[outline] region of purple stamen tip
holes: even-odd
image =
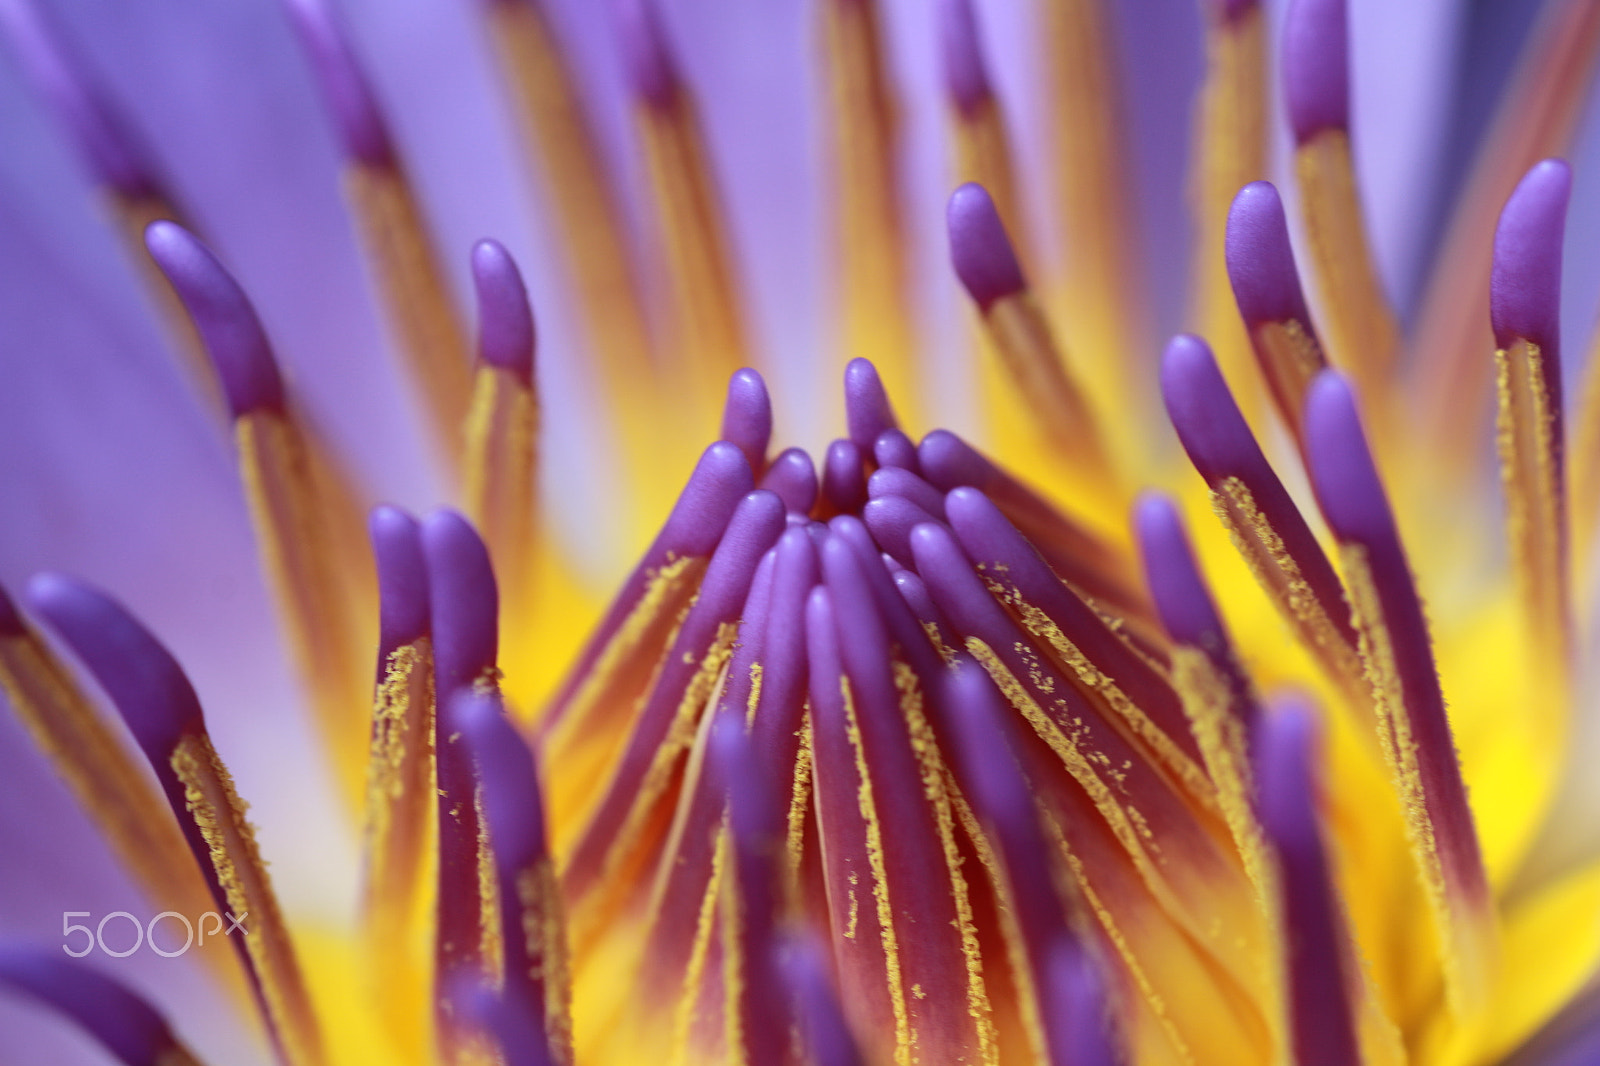
[[[978,814],[992,826],[1021,831],[1031,836],[1037,833],[1037,814],[1007,737],[1006,724],[1010,710],[986,671],[974,661],[964,658],[948,673],[944,693],[964,789],[968,790]],[[917,530],[920,538],[932,537],[933,526]]]
[[[651,0],[621,0],[618,13],[620,34],[625,64],[635,92],[642,102],[658,109],[669,108],[676,100],[680,85],[678,72],[666,40],[655,5]]]
[[[763,477],[759,487],[775,493],[783,500],[786,510],[792,514],[807,515],[816,502],[818,491],[817,477],[812,459],[806,451],[800,448],[789,448],[776,457]]]
[[[101,592],[60,574],[45,573],[34,576],[26,588],[26,603],[73,650],[108,695],[153,766],[165,767],[182,734],[203,728],[202,711],[194,689],[174,658],[125,608]]]
[[[550,1050],[541,1015],[524,999],[515,995],[497,993],[488,983],[485,975],[473,967],[463,967],[443,976],[444,998],[465,1025],[493,1041],[501,1053],[495,1058],[506,1066],[556,1066],[556,1059]]]
[[[808,1061],[817,1066],[862,1066],[865,1061],[851,1034],[830,978],[831,969],[821,949],[812,943],[795,937],[784,943],[778,950],[777,969],[789,993],[796,1017],[796,1022],[808,1055]]]
[[[864,453],[871,453],[878,438],[885,431],[899,426],[885,389],[874,365],[866,359],[854,358],[846,367],[844,381],[846,416],[848,437]]]
[[[963,114],[970,115],[992,98],[992,92],[982,53],[982,44],[971,0],[942,0],[938,10],[940,34],[946,83],[953,102]]]
[[[1325,129],[1348,129],[1350,105],[1348,35],[1346,0],[1294,0],[1285,17],[1282,57],[1283,84],[1290,117],[1297,143],[1303,144]]]
[[[369,532],[377,567],[380,607],[380,645],[385,653],[428,634],[430,624],[430,606],[427,569],[422,547],[420,524],[410,515],[395,506],[379,505],[369,515]]]
[[[1300,1061],[1327,1055],[1330,1062],[1358,1061],[1360,1057],[1344,969],[1346,950],[1328,856],[1320,834],[1316,802],[1316,768],[1317,725],[1313,709],[1299,698],[1283,700],[1261,718],[1252,738],[1254,775],[1257,787],[1257,811],[1264,833],[1278,859],[1281,899],[1290,965],[1289,1001],[1293,1048]]]
[[[1094,958],[1069,938],[1061,937],[1049,948],[1048,979],[1047,1038],[1056,1061],[1071,1062],[1078,1066],[1115,1066],[1122,1061],[1112,1029],[1104,981]]]
[[[1305,418],[1308,471],[1319,504],[1330,528],[1340,540],[1360,543],[1385,542],[1393,537],[1392,515],[1363,430],[1353,391],[1347,381],[1336,371],[1324,369],[1313,382],[1307,396]]]
[[[1174,641],[1215,653],[1225,644],[1225,633],[1211,596],[1200,573],[1180,516],[1172,500],[1163,494],[1149,492],[1140,497],[1135,508],[1135,525],[1149,589],[1162,624]]]
[[[427,566],[437,690],[441,699],[484,678],[496,665],[498,641],[497,625],[498,593],[488,553],[477,532],[466,519],[454,511],[438,510],[425,517],[421,526],[421,543]]]
[[[370,86],[355,57],[346,36],[323,0],[284,0],[290,20],[304,47],[348,153],[354,159],[372,166],[386,166],[393,162],[393,151],[386,127]]]
[[[1563,160],[1545,159],[1529,170],[1509,197],[1500,216],[1495,238],[1490,290],[1490,315],[1498,347],[1507,348],[1520,338],[1537,345],[1553,366],[1559,359],[1559,305],[1564,227],[1571,186],[1571,169]]]
[[[1258,181],[1245,185],[1236,196],[1229,211],[1225,243],[1226,267],[1240,312],[1248,326],[1293,320],[1308,324],[1310,319],[1294,260],[1284,209],[1278,191],[1270,182]]]
[[[478,693],[460,690],[449,703],[447,722],[450,729],[461,733],[476,767],[496,862],[503,876],[517,874],[543,857],[545,846],[542,799],[533,756],[524,738],[505,714],[502,700],[494,693]]]
[[[947,225],[953,266],[958,277],[981,311],[986,313],[996,301],[1023,291],[1026,283],[1020,264],[991,196],[980,184],[968,182],[954,191],[947,205]]]
[[[906,433],[897,428],[886,430],[880,434],[874,443],[873,450],[874,460],[880,468],[893,468],[916,472],[920,470],[916,446]]]
[[[658,538],[659,543],[669,545],[672,551],[686,555],[708,555],[717,544],[739,500],[754,487],[754,478],[748,461],[738,447],[726,441],[718,441],[709,446],[702,455]]]
[[[239,285],[204,244],[178,224],[164,220],[151,223],[144,232],[147,249],[180,298],[201,337],[217,373],[231,411],[236,418],[256,410],[283,408],[284,388],[269,342],[253,307]]]
[[[166,1021],[149,1003],[119,982],[100,973],[96,968],[64,958],[59,953],[17,945],[0,947],[0,986],[27,995],[72,1020],[78,1027],[102,1044],[117,1060],[130,1066],[148,1066],[172,1060],[177,1043]]]
[[[867,499],[866,477],[860,448],[851,440],[835,440],[830,445],[825,456],[823,476],[823,492],[826,499],[836,510],[847,513],[858,510]]]
[[[911,532],[923,524],[937,521],[934,516],[911,500],[898,496],[881,496],[868,501],[862,510],[862,518],[876,543],[880,546],[896,561],[910,567],[914,565],[914,558],[910,543]]]
[[[485,363],[508,371],[524,383],[531,385],[536,344],[536,329],[532,311],[521,274],[509,252],[497,241],[486,239],[478,242],[471,251],[471,263],[479,310],[479,357]]]
[[[90,84],[85,74],[69,56],[34,3],[24,0],[0,4],[0,21],[29,79],[50,103],[76,139],[85,158],[99,180],[126,197],[139,198],[154,195],[159,183],[153,178],[147,156],[135,139],[132,129],[111,108],[108,100]]]
[[[1207,344],[1196,336],[1184,334],[1172,338],[1165,351],[1159,376],[1167,413],[1187,454],[1200,474],[1209,480],[1264,461]]]
[[[763,471],[772,430],[773,418],[770,397],[762,376],[753,368],[744,368],[735,372],[729,380],[721,430],[721,439],[736,444],[745,455],[753,471]]]

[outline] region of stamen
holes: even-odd
[[[552,702],[541,727],[540,754],[544,766],[561,766],[561,774],[549,774],[554,854],[564,858],[571,853],[570,827],[581,825],[629,732],[631,711],[644,696],[682,616],[694,598],[709,557],[718,544],[741,498],[754,487],[749,465],[735,444],[718,441],[705,451],[658,536],[624,584]],[[559,835],[568,826],[569,838]]]
[[[783,984],[788,990],[802,1044],[810,1066],[865,1066],[866,1060],[854,1040],[832,983],[829,964],[823,948],[806,940],[791,936],[777,948],[777,966]]]
[[[210,355],[232,416],[240,469],[264,570],[275,594],[286,639],[312,697],[347,793],[356,802],[362,794],[367,747],[366,724],[358,711],[369,699],[366,626],[370,625],[371,578],[358,512],[343,476],[302,425],[290,406],[267,337],[245,294],[206,247],[173,222],[155,222],[145,234],[150,254],[178,292]]]
[[[1560,334],[1560,293],[1563,232],[1571,184],[1571,170],[1560,160],[1547,160],[1530,169],[1505,206],[1496,235],[1490,291],[1490,316],[1495,335],[1499,406],[1498,433],[1502,479],[1508,503],[1508,532],[1537,678],[1552,686],[1545,704],[1563,705],[1572,662],[1573,638],[1570,588]],[[1549,742],[1558,748],[1562,742],[1557,734]]]
[[[1522,175],[1541,159],[1567,153],[1587,103],[1600,48],[1600,7],[1589,4],[1557,4],[1543,9],[1518,57],[1509,87],[1502,93],[1493,125],[1483,138],[1436,253],[1430,283],[1424,295],[1411,344],[1418,385],[1410,392],[1422,402],[1420,417],[1425,440],[1443,444],[1430,449],[1430,465],[1454,486],[1476,473],[1477,450],[1464,443],[1477,440],[1492,383],[1489,362],[1481,357],[1492,345],[1490,330],[1480,314],[1462,314],[1462,308],[1482,308],[1489,300],[1491,261],[1489,251],[1503,203]]]
[[[939,1061],[994,1061],[997,1050],[967,884],[955,838],[955,814],[915,668],[892,650],[890,634],[855,550],[835,534],[821,548],[826,590],[813,593],[807,616],[818,813],[835,953],[847,1006],[858,1031],[885,1034],[878,1052],[909,1064],[913,1050]],[[888,591],[902,611],[905,606],[891,586]]]
[[[785,1061],[790,1042],[789,1027],[775,971],[776,930],[781,902],[779,884],[785,849],[785,819],[790,799],[787,778],[762,772],[769,768],[758,763],[754,741],[737,716],[723,715],[712,724],[708,758],[724,788],[732,856],[732,876],[725,879],[722,899],[726,1041],[731,1061],[746,1066]]]
[[[871,359],[883,368],[902,403],[915,405],[920,398],[914,361],[913,318],[908,306],[905,225],[897,175],[897,158],[901,143],[898,109],[886,63],[879,0],[821,0],[822,42],[828,71],[838,212],[838,296],[844,327],[844,351],[855,358]],[[850,438],[867,451],[874,437],[863,439],[852,431]]]
[[[1084,694],[1110,721],[1119,721],[1177,776],[1203,805],[1212,793],[1194,761],[1199,754],[1176,694],[1153,664],[1135,651],[1107,621],[1061,582],[998,508],[979,491],[963,487],[948,494],[945,507],[960,550],[943,532],[927,542],[930,549],[939,541],[939,553],[951,570],[959,570],[962,558],[970,559],[978,574],[962,570],[1006,605],[1025,629],[1051,647]],[[947,571],[932,572],[919,565],[918,570],[934,587]]]
[[[876,542],[899,563],[907,567],[915,566],[908,540],[912,530],[922,523],[935,521],[939,518],[910,499],[897,495],[882,495],[870,500],[863,509],[861,516]]]
[[[31,998],[65,1016],[127,1066],[200,1066],[199,1060],[176,1037],[162,1015],[141,996],[91,966],[76,963],[41,949],[9,945],[0,948],[0,986]]]
[[[814,465],[808,453],[799,448],[788,448],[776,457],[761,479],[760,487],[773,492],[782,499],[788,512],[793,515],[808,515],[816,503],[818,492],[818,483]]]
[[[562,1066],[552,1054],[539,1014],[527,1003],[498,994],[490,981],[468,970],[449,977],[449,1000],[455,1007],[463,1032],[478,1037],[477,1042],[469,1044],[473,1050],[504,1066]]]
[[[380,590],[380,631],[367,787],[362,904],[365,933],[372,956],[372,986],[389,1027],[424,1046],[432,1046],[427,1026],[431,945],[423,939],[433,920],[427,912],[434,841],[434,672],[428,581],[418,523],[403,511],[387,506],[374,509],[369,525]]]
[[[875,364],[865,358],[856,358],[847,363],[844,374],[845,407],[848,438],[863,454],[871,454],[879,437],[886,431],[899,428],[899,424]]]
[[[937,519],[942,520],[944,516],[944,495],[909,469],[886,467],[875,472],[868,480],[868,496],[873,499],[892,496],[903,497]]]
[[[1258,582],[1326,674],[1348,697],[1352,708],[1369,709],[1372,703],[1339,579],[1307,523],[1257,445],[1203,341],[1180,335],[1169,344],[1162,363],[1161,386],[1170,419],[1192,463],[1211,489],[1212,505]]]
[[[1249,876],[1265,900],[1268,884],[1264,844],[1253,812],[1248,740],[1258,714],[1254,689],[1238,659],[1196,563],[1176,507],[1168,497],[1149,492],[1140,499],[1134,517],[1149,586],[1164,628],[1177,646],[1172,651],[1172,683],[1180,697],[1229,828]]]
[[[873,457],[879,467],[896,468],[916,473],[918,469],[916,447],[908,435],[898,428],[886,430],[878,436],[873,446]]]
[[[1052,1066],[1114,1066],[1128,1059],[1120,1048],[1110,1007],[1111,998],[1099,968],[1090,954],[1068,941],[1058,941],[1049,961],[1053,997],[1049,1006]]]
[[[1035,428],[1067,462],[1081,467],[1100,488],[1109,488],[1116,480],[1095,415],[1085,394],[1070,371],[1041,310],[1028,289],[1014,251],[991,196],[979,185],[968,183],[954,192],[946,209],[953,267],[979,309],[986,337],[993,343],[1015,390],[1035,423]]]
[[[1001,926],[1024,1027],[1031,1050],[1038,1061],[1065,1064],[1078,1058],[1052,1056],[1052,1048],[1064,1048],[1074,1034],[1057,1031],[1068,1020],[1056,1014],[1049,958],[1058,945],[1071,939],[1065,906],[1052,873],[1052,850],[1039,823],[1039,813],[1013,752],[1008,707],[981,666],[964,656],[947,675],[943,691],[941,725],[948,731],[946,741],[955,755],[957,779],[1000,860],[990,874],[996,881]]]
[[[345,192],[389,322],[439,444],[453,461],[461,458],[461,427],[468,413],[471,390],[467,341],[409,179],[395,151],[369,83],[326,0],[288,0],[288,11],[336,124],[346,157]]]
[[[729,380],[721,427],[721,438],[738,446],[758,478],[765,472],[767,451],[771,437],[773,418],[770,398],[762,376],[754,369],[744,368],[734,373]]]
[[[1193,305],[1190,316],[1197,334],[1209,338],[1229,379],[1237,384],[1247,411],[1253,414],[1257,390],[1255,364],[1249,353],[1249,340],[1241,327],[1227,274],[1225,248],[1228,208],[1239,189],[1267,174],[1268,118],[1266,18],[1257,0],[1227,0],[1204,4],[1206,66],[1191,142],[1189,173],[1195,231]]]
[[[667,45],[654,0],[623,0],[620,10],[622,48],[635,95],[635,118],[650,176],[667,261],[665,275],[672,294],[679,365],[688,376],[693,397],[713,397],[723,381],[750,361],[740,312],[741,300],[729,260],[728,247],[696,110]]]
[[[1041,30],[1046,45],[1047,97],[1053,118],[1054,180],[1057,190],[1059,234],[1055,246],[1067,252],[1062,278],[1061,318],[1065,348],[1079,353],[1142,351],[1130,288],[1133,277],[1129,252],[1137,245],[1130,232],[1125,190],[1128,170],[1117,131],[1118,93],[1112,58],[1117,52],[1101,0],[1069,0],[1046,7]],[[1092,369],[1105,372],[1105,388],[1094,393],[1108,411],[1134,411],[1141,393],[1128,378],[1133,360],[1111,358]]]
[[[1024,534],[1060,577],[1089,596],[1136,617],[1146,615],[1150,608],[1136,582],[1130,558],[1121,550],[1061,512],[1012,477],[955,434],[941,429],[927,435],[919,447],[919,459],[924,479],[944,493],[966,485],[977,489],[994,502]]]
[[[0,685],[10,706],[105,837],[125,869],[130,870],[152,903],[190,915],[210,909],[209,893],[198,879],[187,847],[167,811],[164,799],[149,786],[146,774],[105,723],[65,666],[39,637],[24,624],[4,590],[0,588]],[[223,949],[202,953],[234,991],[242,991],[231,955]]]
[[[783,504],[775,495],[757,490],[742,500],[709,562],[692,606],[683,618],[666,656],[655,664],[652,689],[636,713],[621,754],[609,772],[603,795],[587,815],[563,874],[567,896],[574,901],[574,944],[580,953],[632,889],[666,827],[661,825],[662,801],[694,740],[697,726],[727,664],[736,633],[735,623],[761,559],[785,528]]]
[[[1004,119],[995,97],[983,57],[982,39],[971,0],[940,0],[938,15],[943,68],[952,110],[956,160],[955,177],[958,183],[974,182],[989,191],[994,198],[1001,216],[1014,231],[1023,234],[1017,214],[1011,143]]]
[[[274,890],[230,775],[212,746],[194,689],[171,654],[119,605],[95,590],[57,574],[37,575],[28,586],[28,604],[73,649],[111,699],[151,765],[212,892],[215,907],[248,922],[248,935],[233,940],[253,979],[258,1006],[281,1054],[294,1066],[317,1066],[326,1060],[318,1023]]]
[[[531,751],[508,719],[497,695],[458,690],[450,715],[476,768],[480,802],[487,829],[498,884],[505,963],[502,997],[522,1003],[544,1022],[544,1034],[553,1062],[568,1065],[573,1061],[568,968],[562,907],[554,868],[546,850],[542,799]]]
[[[1296,140],[1295,164],[1307,239],[1324,316],[1323,331],[1334,365],[1349,369],[1370,395],[1387,394],[1388,376],[1398,352],[1398,329],[1380,283],[1367,242],[1365,220],[1355,182],[1349,136],[1349,70],[1346,0],[1293,0],[1285,19],[1282,59],[1283,87]]]
[[[722,838],[726,802],[725,789],[709,759],[708,741],[715,724],[706,719],[731,719],[754,728],[765,683],[764,654],[779,548],[766,551],[756,569],[739,616],[737,640],[731,651],[727,671],[714,695],[716,707],[701,719],[688,758],[665,848],[656,863],[649,907],[646,983],[666,990],[682,1028],[705,989],[685,980],[693,977],[692,961],[701,932],[697,919],[709,898],[715,901],[720,891],[718,850],[729,846]]]
[[[1310,707],[1290,700],[1262,718],[1254,739],[1256,776],[1260,786],[1256,810],[1275,859],[1275,902],[1282,937],[1290,1040],[1295,1063],[1340,1065],[1364,1061],[1356,1035],[1360,977],[1343,917],[1316,808],[1315,754],[1316,730]]]
[[[1299,445],[1302,440],[1301,416],[1308,384],[1326,365],[1299,282],[1282,205],[1276,189],[1268,182],[1258,181],[1245,186],[1234,199],[1228,214],[1226,241],[1226,270],[1259,365],[1280,416]]]
[[[15,0],[0,6],[0,23],[28,79],[52,107],[76,144],[93,180],[103,189],[110,214],[132,260],[140,271],[183,358],[187,374],[208,399],[215,399],[215,383],[210,366],[171,286],[151,266],[143,253],[144,229],[155,220],[182,218],[148,151],[132,125],[65,46],[34,0]]]
[[[866,470],[860,447],[851,440],[834,440],[826,452],[822,486],[824,499],[833,513],[857,513],[867,500]]]
[[[437,709],[434,746],[438,836],[435,954],[435,1020],[441,1052],[449,1059],[458,1054],[464,1039],[443,978],[468,970],[492,977],[500,972],[504,960],[498,891],[471,756],[458,727],[446,714],[459,692],[497,692],[498,595],[486,547],[465,519],[451,511],[435,511],[421,525],[421,546],[427,569]]]
[[[1447,718],[1425,619],[1385,494],[1369,452],[1350,388],[1334,371],[1324,371],[1308,395],[1306,419],[1309,471],[1318,502],[1341,548],[1352,613],[1380,718],[1380,736],[1403,808],[1412,849],[1428,893],[1444,955],[1446,986],[1452,1008],[1461,1017],[1469,1017],[1486,995],[1495,947],[1494,916],[1478,841]]]
[[[648,496],[656,479],[648,476],[660,453],[659,415],[652,386],[655,379],[638,282],[630,265],[615,189],[597,148],[595,137],[564,51],[552,33],[541,4],[522,0],[496,0],[484,5],[502,67],[525,124],[534,164],[550,202],[549,221],[557,228],[587,336],[616,414],[612,422],[639,472],[636,490]]]
[[[536,455],[540,413],[534,381],[535,323],[520,273],[508,252],[494,240],[483,240],[472,249],[472,266],[479,308],[478,366],[475,373],[472,403],[465,426],[464,485],[465,508],[487,543],[500,585],[505,589],[507,631],[520,633],[533,612],[532,566],[536,551]]]

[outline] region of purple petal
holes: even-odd
[[[1229,211],[1225,244],[1226,267],[1240,312],[1248,328],[1269,322],[1295,321],[1309,325],[1311,319],[1299,281],[1282,202],[1275,187],[1267,181],[1255,181],[1243,187],[1235,197]]]
[[[1019,261],[990,194],[980,185],[970,182],[958,188],[951,196],[947,209],[947,223],[952,263],[959,279],[981,311],[986,313],[996,301],[1023,291],[1026,285]]]
[[[377,567],[380,611],[380,665],[394,649],[414,641],[429,632],[431,623],[428,576],[421,540],[421,527],[413,517],[398,508],[383,505],[373,509],[369,517],[369,532]]]
[[[498,648],[498,593],[488,554],[479,535],[465,518],[452,511],[442,510],[426,515],[421,528],[422,548],[427,567],[432,636],[434,641],[436,691],[442,701],[459,688],[472,686],[495,670]]]
[[[1504,350],[1520,339],[1539,346],[1549,372],[1560,372],[1560,300],[1563,239],[1567,208],[1571,190],[1571,169],[1564,161],[1548,158],[1530,169],[1507,200],[1496,229],[1490,287],[1490,314],[1497,345]],[[1559,410],[1559,382],[1555,393]]]
[[[773,421],[771,402],[764,380],[755,369],[745,368],[734,373],[729,382],[721,429],[721,439],[734,444],[743,452],[753,471],[760,473],[764,469]]]
[[[536,328],[528,296],[521,274],[509,252],[496,240],[481,240],[472,248],[471,263],[479,311],[478,354],[483,363],[509,371],[525,384],[532,382],[536,342]]]
[[[384,121],[365,77],[342,30],[324,0],[283,0],[291,22],[307,54],[347,151],[351,157],[371,166],[386,166],[393,162],[393,151]]]
[[[1285,17],[1281,58],[1284,92],[1296,141],[1303,144],[1325,129],[1347,129],[1349,124],[1350,93],[1349,80],[1349,49],[1346,0],[1293,0]]]
[[[879,436],[887,430],[899,427],[885,389],[874,365],[865,359],[855,358],[846,366],[844,382],[848,438],[864,452],[871,452]]]
[[[205,245],[175,222],[157,221],[148,226],[145,239],[149,252],[176,291],[199,332],[215,368],[234,418],[262,408],[282,408],[284,401],[283,385],[270,344],[253,307],[241,288]]]

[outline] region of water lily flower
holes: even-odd
[[[0,320],[9,341],[0,422],[0,768],[0,1057],[17,1062],[547,1064],[1200,1064],[1568,1066],[1600,1056],[1600,841],[1583,764],[1594,749],[1593,542],[1600,505],[1600,376],[1582,344],[1600,287],[1583,240],[1595,190],[1583,110],[1600,54],[1600,5],[1383,8],[1340,0],[991,3],[824,0],[718,11],[660,0],[371,5],[324,0],[89,8],[0,0],[7,158],[0,162]]]

